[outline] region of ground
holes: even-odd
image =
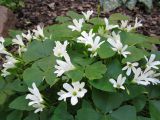
[[[67,11],[72,10],[76,11],[79,13],[81,13],[81,11],[94,10],[94,15],[97,15],[97,7],[98,3],[97,0],[25,0],[25,7],[20,10],[18,10],[15,12],[17,16],[18,20],[16,27],[22,29],[31,29],[35,27],[36,25],[41,24],[45,26],[54,24],[55,23],[55,19],[57,16],[61,16],[65,15]],[[110,14],[118,12],[131,16],[131,17],[134,21],[135,17],[137,17],[142,20],[143,25],[144,26],[137,31],[148,36],[156,36],[160,37],[160,7],[157,6],[155,1],[154,6],[154,7],[151,13],[146,12],[144,6],[143,6],[140,4],[139,3],[133,11],[126,9],[128,8],[122,7],[108,13],[103,13],[105,12],[101,11],[101,17],[108,17]]]

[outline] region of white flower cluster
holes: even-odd
[[[29,42],[31,42],[32,39],[41,40],[39,39],[44,40],[47,38],[44,35],[43,30],[44,29],[39,26],[38,25],[36,30],[35,28],[32,32],[32,34],[30,30],[28,30],[27,34],[22,33],[22,35],[15,35],[17,36],[13,39],[12,40],[12,44],[14,45],[18,45],[18,53],[20,57],[22,53],[26,51],[27,51],[27,47]],[[5,77],[11,74],[9,73],[11,72],[6,71],[8,70],[16,67],[15,64],[19,61],[15,59],[11,53],[7,52],[5,47],[4,44],[5,41],[3,37],[0,37],[0,54],[4,54],[6,59],[5,60],[4,64],[3,65],[3,69],[0,71],[2,72],[1,76]],[[25,39],[27,40],[26,43],[22,40]]]
[[[57,93],[60,97],[59,96],[58,100],[62,100],[66,101],[67,98],[71,98],[71,103],[72,105],[76,105],[78,102],[78,98],[83,98],[84,96],[87,92],[88,91],[84,88],[85,84],[84,82],[80,83],[79,81],[77,82],[73,82],[72,85],[68,84],[69,83],[65,83],[64,82],[63,87],[66,91],[61,90],[61,91]]]
[[[33,107],[37,110],[34,111],[34,113],[39,113],[37,112],[43,111],[44,107],[45,109],[44,101],[35,83],[33,83],[32,86],[34,88],[28,88],[28,90],[29,90],[31,94],[27,94],[26,99],[27,99],[31,100],[28,105]]]
[[[5,77],[11,74],[8,70],[13,68],[17,66],[14,65],[19,61],[17,60],[13,57],[11,53],[7,52],[6,47],[5,49],[4,43],[5,41],[3,37],[0,37],[0,54],[1,54],[5,55],[5,59],[3,65],[3,70],[2,68],[1,73],[2,71],[1,76]]]
[[[128,51],[125,50],[128,48],[128,45],[124,45],[124,47],[121,41],[119,33],[117,34],[114,32],[112,32],[112,36],[109,36],[108,40],[107,40],[112,46],[113,51],[119,52],[117,53],[121,55],[122,55],[126,58],[128,54],[132,54]]]
[[[123,30],[127,30],[125,31],[129,32],[137,28],[142,26],[142,24],[140,20],[139,22],[137,17],[136,17],[134,26],[133,27],[130,25],[128,25],[129,20],[128,22],[128,20],[123,20],[122,19],[121,24],[119,28]]]
[[[68,71],[75,69],[74,65],[72,64],[69,56],[66,50],[68,43],[69,42],[65,41],[64,44],[62,44],[58,41],[55,42],[56,45],[53,50],[55,56],[58,57],[64,58],[66,60],[58,60],[60,59],[56,60],[57,65],[55,65],[56,71],[53,73],[57,74],[57,77],[63,76],[61,75]]]
[[[160,76],[160,73],[156,73],[156,71],[154,70],[160,69],[156,66],[160,65],[160,61],[154,61],[156,57],[156,55],[155,54],[151,54],[150,58],[148,59],[145,55],[146,62],[147,62],[145,67],[146,67],[144,71],[139,67],[138,68],[139,63],[137,62],[133,63],[127,62],[127,65],[126,66],[122,68],[122,70],[126,70],[127,77],[128,76],[130,76],[133,71],[134,76],[133,81],[131,82],[136,83],[139,85],[146,85],[144,86],[151,84],[151,82],[154,86],[155,85],[159,83],[160,83],[160,80],[156,77]],[[116,81],[113,79],[108,80],[113,84],[113,87],[123,89],[124,89],[126,88],[122,85],[125,83],[126,77],[122,77],[121,73],[118,77],[117,81]]]
[[[63,44],[58,41],[55,42],[56,45],[53,50],[55,56],[58,57],[64,58],[64,60],[56,60],[57,65],[55,65],[55,67],[56,71],[53,73],[57,74],[57,78],[58,77],[62,76],[65,72],[75,69],[75,66],[72,64],[69,56],[66,49],[67,49],[67,45],[70,44],[66,41],[65,40]],[[72,105],[76,105],[78,102],[78,98],[82,98],[85,94],[87,91],[88,90],[84,89],[85,84],[84,82],[80,83],[79,81],[77,82],[72,83],[72,86],[67,83],[63,83],[65,84],[63,86],[66,91],[61,90],[61,91],[57,93],[60,96],[58,100],[62,100],[66,101],[67,98],[71,98],[71,103]]]
[[[91,57],[93,57],[97,55],[97,51],[96,53],[97,49],[101,46],[101,43],[102,45],[105,41],[100,42],[100,38],[101,37],[97,36],[95,37],[95,32],[94,34],[93,31],[93,30],[92,28],[89,32],[88,34],[86,31],[84,31],[80,34],[83,36],[78,37],[77,40],[78,43],[82,43],[86,45],[87,46],[89,46],[88,51],[91,51],[92,52]],[[94,40],[94,36],[95,38]]]

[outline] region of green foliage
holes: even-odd
[[[22,0],[2,0],[0,1],[0,5],[1,5],[5,6],[13,10],[16,10],[22,7],[24,7],[24,1]]]
[[[101,5],[102,5],[104,10],[107,11],[111,11],[121,6],[126,6],[128,9],[133,10],[135,7],[137,3],[137,2],[141,3],[150,11],[153,7],[153,1],[151,0],[100,0]]]
[[[0,114],[2,120],[159,120],[160,108],[160,86],[151,84],[147,86],[135,82],[135,71],[132,71],[130,75],[126,75],[126,71],[122,70],[126,65],[127,62],[138,62],[140,66],[135,66],[142,69],[141,74],[143,75],[146,68],[146,62],[144,55],[148,58],[154,53],[156,56],[155,61],[160,61],[160,52],[152,49],[152,45],[160,44],[160,40],[157,38],[145,36],[137,33],[135,28],[130,32],[119,27],[110,30],[104,29],[107,27],[103,18],[97,17],[91,18],[84,23],[81,32],[69,30],[68,25],[73,25],[73,19],[85,18],[80,14],[71,11],[65,16],[56,17],[57,24],[49,26],[44,28],[44,37],[36,38],[32,38],[30,41],[23,37],[25,44],[22,48],[26,48],[26,51],[21,51],[20,44],[17,48],[18,50],[12,53],[12,58],[14,57],[18,62],[10,69],[6,70],[11,74],[4,77],[0,77]],[[77,39],[81,36],[83,31],[87,31],[85,37],[92,28],[95,35],[92,39],[95,43],[89,44],[78,43]],[[119,13],[114,13],[109,18],[109,25],[119,25],[119,20],[130,20],[130,18]],[[6,39],[10,41],[4,43],[4,47],[13,45],[12,39],[15,38],[16,34],[21,34],[23,31],[11,31],[9,38]],[[121,75],[126,78],[126,79],[123,85],[124,89],[120,89],[121,85],[119,84],[115,85],[110,81],[114,79],[117,83],[117,78]],[[117,49],[109,42],[109,38],[112,39],[114,30],[118,37],[113,39],[119,42]],[[64,45],[67,39],[68,44],[62,55],[58,53],[60,50],[66,46],[57,47],[57,41]],[[126,45],[129,47],[125,50],[131,53],[125,57],[122,53],[122,48]],[[103,42],[97,49],[95,39],[98,35],[101,38],[99,42]],[[154,77],[153,73],[147,80],[153,77],[152,81],[159,80],[159,77]],[[152,69],[154,72],[159,73],[159,69]],[[36,109],[40,110],[38,114],[33,113]],[[37,102],[32,105],[28,106],[31,101]],[[123,4],[128,3],[127,0],[123,0]],[[41,109],[36,108],[34,105],[38,105]],[[32,30],[32,37],[36,37]],[[73,106],[73,102],[77,101],[77,104]],[[28,94],[30,99],[25,99]],[[9,60],[9,66],[13,61]],[[6,58],[2,59],[7,63]],[[63,74],[56,74],[57,71]],[[99,28],[103,28],[100,33]],[[90,51],[91,47],[95,48]],[[21,52],[21,56],[17,53]],[[32,84],[35,83],[36,87]],[[60,100],[64,100],[61,103]]]

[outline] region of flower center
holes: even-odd
[[[71,94],[74,96],[78,95],[77,94],[77,92],[75,91]]]

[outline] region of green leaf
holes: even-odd
[[[107,69],[106,76],[108,76],[108,79],[111,78],[117,79],[118,75],[122,73],[122,68],[121,63],[117,60],[119,59],[112,59],[114,60],[107,61]]]
[[[105,25],[105,23],[104,19],[100,18],[91,18],[89,22],[95,25]]]
[[[112,50],[109,44],[110,43],[105,42],[105,44],[104,42],[98,50],[98,56],[99,54],[100,58],[105,59],[105,58],[109,58],[115,55],[116,52]]]
[[[144,56],[148,56],[148,52],[144,50],[137,48],[133,46],[131,47],[129,47],[128,50],[129,51],[132,53],[126,57],[128,58],[123,58],[122,61],[122,63],[131,62],[139,61],[140,60],[144,58]]]
[[[23,55],[23,60],[27,63],[34,61],[47,56],[51,55],[53,52],[52,50],[54,46],[54,42],[50,40],[47,40],[43,42],[39,41],[35,41],[31,42],[31,45],[30,43],[27,50]]]
[[[140,34],[132,33],[123,31],[123,32],[120,33],[121,39],[123,43],[128,45],[131,46],[142,43],[147,41],[145,36]]]
[[[55,73],[54,75],[55,68],[54,67],[56,63],[55,62],[55,58],[52,54],[51,56],[47,57],[44,58],[34,63],[34,64],[40,68],[43,72],[44,78],[48,85],[49,84],[51,86],[53,86],[57,81]]]
[[[107,69],[105,65],[103,64],[101,63],[103,62],[97,62],[91,65],[88,65],[86,68],[85,73],[86,77],[90,80],[97,79],[101,79],[102,78],[104,73],[105,73]],[[98,73],[97,71],[98,69]]]
[[[71,78],[73,82],[80,81],[83,77],[84,74],[83,69],[79,68],[75,68],[77,69],[69,71],[65,74],[70,78]]]
[[[68,22],[70,19],[69,17],[62,16],[58,16],[56,19],[57,22],[62,23]]]
[[[126,85],[127,91],[128,92],[124,91],[122,93],[123,97],[125,101],[127,101],[139,96],[140,95],[146,93],[146,90],[144,86],[139,86],[135,84],[136,85],[131,84],[130,85]]]
[[[61,102],[55,110],[53,115],[52,116],[51,120],[74,120],[72,115],[70,115],[67,111],[67,107],[66,103],[62,102]]]
[[[151,119],[146,117],[138,116],[138,120],[151,120]]]
[[[23,119],[26,120],[39,120],[39,118],[38,114],[32,113],[32,112],[25,118]]]
[[[23,110],[21,111],[25,110],[29,111],[33,109],[32,108],[28,106],[28,102],[30,102],[24,98],[27,96],[22,96],[18,97],[12,101],[9,105],[9,109],[10,108],[18,110]]]
[[[71,17],[73,19],[79,19],[83,18],[83,15],[77,13],[73,11],[68,11],[67,14],[67,16]]]
[[[133,98],[133,102],[132,100],[133,104],[136,108],[137,112],[140,112],[144,107],[146,103],[147,99],[145,95],[141,95],[139,96],[134,99]]]
[[[74,120],[99,120],[101,118],[101,114],[97,112],[92,108],[91,107],[87,108],[88,107],[84,106],[79,110],[78,111],[76,117],[76,119]]]
[[[28,68],[24,71],[23,75],[23,79],[25,83],[29,86],[31,86],[33,82],[38,86],[41,84],[44,78],[44,75],[42,71],[37,67],[30,67],[32,68]]]
[[[112,113],[111,114],[111,118],[114,120],[137,120],[136,111],[135,107],[127,105],[121,107],[120,108]]]
[[[160,116],[159,118],[160,110],[160,99],[159,101],[153,100],[152,99],[149,103],[149,108],[151,116],[152,119],[155,120],[159,120]]]
[[[110,92],[114,92],[116,90],[112,87],[114,86],[109,82],[109,77],[107,75],[106,73],[102,79],[94,80],[89,81],[89,82],[94,88],[104,91]]]
[[[25,82],[18,79],[16,81],[15,79],[12,83],[8,83],[7,85],[7,89],[8,88],[14,91],[20,92],[24,92],[28,91],[28,88],[27,85],[24,83]]]
[[[158,98],[160,97],[159,90],[160,92],[160,86],[159,85],[157,86],[151,86],[147,87],[149,95],[148,93],[148,97],[151,99]]]
[[[110,14],[109,20],[112,21],[126,20],[130,20],[130,17],[122,14],[120,13],[115,13],[111,15]]]
[[[94,103],[97,107],[98,108],[102,111],[102,112],[107,113],[111,111],[116,108],[117,108],[122,104],[123,100],[123,98],[120,94],[116,93],[111,93],[103,92],[99,90],[93,89],[92,96],[93,101]]]
[[[73,57],[72,61],[77,64],[81,66],[86,67],[88,65],[89,65],[94,62],[94,59],[85,58],[79,57]]]
[[[22,111],[15,111],[11,112],[7,117],[7,120],[22,120],[23,113],[22,112]]]
[[[2,91],[0,91],[0,106],[4,104],[7,99],[7,94]]]
[[[65,23],[61,24],[58,24],[46,27],[44,31],[47,36],[52,38],[52,39],[57,41],[57,40],[61,41],[65,41],[67,38],[68,42],[69,40],[73,40],[73,38],[77,38],[80,34],[79,32],[73,31],[68,28],[68,25],[70,25],[73,23]]]
[[[22,31],[18,30],[9,30],[9,36],[13,38],[17,37],[15,36],[17,35],[21,35],[22,33]]]

